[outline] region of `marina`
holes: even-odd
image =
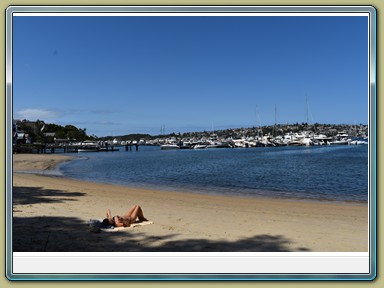
[[[315,133],[312,131],[303,131],[282,133],[274,136],[269,133],[261,136],[247,132],[236,136],[230,135],[219,135],[213,132],[206,136],[164,136],[153,139],[121,140],[115,138],[111,140],[89,140],[78,142],[73,140],[55,141],[51,143],[13,144],[13,153],[62,153],[85,152],[109,152],[118,151],[123,148],[126,151],[139,151],[139,146],[158,146],[162,150],[176,150],[191,149],[196,150],[218,148],[244,148],[267,147],[296,146],[312,146],[335,145],[368,145],[368,136],[366,132],[360,133],[353,132],[341,131],[331,134]]]

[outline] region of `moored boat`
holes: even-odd
[[[85,147],[87,148],[80,148],[76,151],[79,152],[97,152],[101,151],[97,148]]]
[[[205,149],[207,146],[207,144],[196,144],[193,149],[197,150],[198,149]]]
[[[91,141],[87,140],[83,142],[77,144],[78,148],[77,147],[77,152],[96,152],[100,151],[100,145],[96,142]]]
[[[335,140],[328,143],[331,145],[347,145],[352,141],[348,140]]]
[[[174,144],[163,144],[165,145],[161,145],[161,150],[177,150],[181,148],[178,145]]]

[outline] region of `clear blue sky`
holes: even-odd
[[[80,128],[86,128],[89,135],[112,136],[136,133],[160,134],[160,130],[163,125],[166,133],[210,130],[273,124],[275,120],[275,106],[277,123],[306,122],[306,96],[309,104],[309,122],[337,124],[368,123],[368,17],[141,17],[14,17],[13,44],[13,97],[14,119],[41,120],[62,125],[72,124]]]

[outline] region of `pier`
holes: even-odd
[[[60,153],[66,153],[89,152],[109,152],[120,151],[120,147],[124,147],[124,151],[139,151],[139,144],[137,143],[112,144],[106,143],[65,143],[55,144],[51,143],[47,144],[37,143],[32,144],[19,144],[13,145],[13,153],[29,153],[44,154],[51,153],[49,154]]]

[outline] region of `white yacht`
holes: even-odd
[[[177,150],[181,148],[178,145],[174,144],[164,144],[160,146],[161,148],[161,150]]]
[[[192,148],[196,150],[199,149],[205,149],[207,146],[208,145],[203,143],[199,143],[197,144]]]

